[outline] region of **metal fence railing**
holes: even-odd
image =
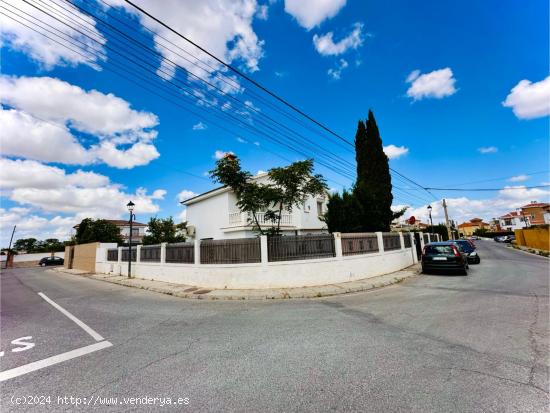
[[[165,261],[168,263],[194,263],[194,244],[191,242],[185,242],[181,243],[167,244],[166,247],[166,254]]]
[[[107,252],[107,261],[118,261],[118,248],[114,248],[116,249],[108,249]]]
[[[406,248],[410,248],[412,247],[411,238],[411,233],[403,233],[404,241],[404,247]]]
[[[400,235],[397,233],[383,233],[383,237],[384,251],[389,251],[394,250],[401,249]]]
[[[121,261],[126,262],[128,262],[129,251],[128,248],[124,248],[126,249],[122,249],[121,260]],[[131,261],[134,262],[136,261],[137,251],[135,247],[134,248],[133,246],[132,251]]]
[[[343,256],[354,255],[378,252],[379,250],[377,234],[373,233],[341,233],[342,252]]]
[[[309,259],[335,257],[335,251],[334,237],[330,234],[323,234],[319,235],[278,236],[268,237],[268,262],[278,261],[301,260]]]
[[[261,263],[260,238],[243,238],[241,239],[215,240],[207,240],[201,241],[200,250],[200,264],[226,264],[249,263]]]
[[[141,247],[140,252],[140,261],[147,262],[160,262],[161,258],[161,246],[159,245],[149,245],[145,246],[145,245]]]
[[[424,243],[427,244],[430,242],[429,235],[426,233],[424,233],[423,236]]]

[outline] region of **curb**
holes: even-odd
[[[238,290],[213,290],[197,287],[135,278],[129,279],[125,277],[100,274],[70,272],[62,268],[52,269],[54,271],[107,282],[123,286],[142,289],[186,299],[240,301],[244,300],[309,299],[348,294],[378,289],[399,283],[406,279],[420,274],[419,265],[414,265],[405,269],[392,273],[350,282],[309,287]]]

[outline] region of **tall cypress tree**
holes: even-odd
[[[366,131],[362,132],[361,122],[359,123],[355,142],[357,166],[357,179],[353,194],[359,209],[358,214],[361,231],[389,231],[393,215],[391,208],[393,198],[388,159],[384,152],[381,137],[373,113],[369,110],[368,118],[366,122]]]

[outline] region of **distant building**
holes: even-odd
[[[504,215],[499,217],[499,222],[500,226],[503,231],[513,231],[517,229],[521,229],[527,227],[528,225],[521,211],[521,210],[510,212]]]
[[[541,203],[534,201],[529,204],[525,205],[521,207],[521,212],[525,219],[527,226],[540,225],[548,223],[545,219],[545,214],[548,214],[550,211],[550,203]]]
[[[134,221],[132,224],[132,244],[138,244],[142,243],[142,238],[146,235],[147,225],[139,222]],[[123,220],[113,220],[105,219],[104,221],[111,223],[118,227],[122,238],[124,243],[128,242],[130,231],[130,226],[129,221]],[[73,227],[76,230],[79,226],[78,224]]]
[[[486,223],[480,218],[474,218],[469,221],[458,225],[459,235],[467,237],[473,235],[476,230],[481,229],[489,229],[491,224]]]

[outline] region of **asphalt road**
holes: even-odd
[[[481,265],[472,265],[469,276],[422,275],[383,289],[343,296],[306,300],[239,302],[186,300],[41,269],[20,269],[4,271],[1,277],[1,376],[4,372],[74,350],[108,343],[102,348],[1,382],[2,411],[77,410],[65,396],[97,405],[77,409],[158,411],[161,403],[180,398],[177,410],[254,412],[261,411],[460,412],[545,412],[549,405],[549,260],[513,250],[491,241],[479,242]],[[37,293],[41,292],[101,336],[95,338]],[[157,397],[156,405],[146,404],[146,397]],[[29,396],[37,396],[32,401],[45,404],[28,406]],[[102,404],[108,398],[116,404],[109,407]]]

